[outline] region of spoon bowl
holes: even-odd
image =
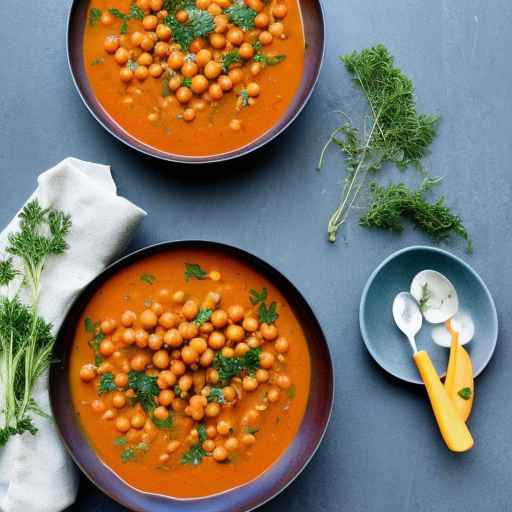
[[[394,320],[397,326],[408,339],[414,353],[418,351],[416,346],[415,337],[420,330],[422,325],[422,314],[414,297],[409,292],[400,292],[394,299],[392,308]]]

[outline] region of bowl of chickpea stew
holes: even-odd
[[[310,460],[322,440],[330,418],[334,389],[332,364],[326,340],[310,306],[295,287],[281,273],[257,257],[234,247],[207,241],[180,241],[160,244],[136,252],[111,265],[82,292],[70,310],[58,335],[54,356],[58,362],[50,370],[50,397],[53,412],[63,441],[76,463],[101,490],[130,509],[144,511],[200,510],[204,512],[248,511],[270,500],[296,478]]]
[[[68,56],[71,72],[79,94],[94,117],[113,135],[134,149],[164,160],[188,163],[206,163],[226,160],[246,154],[262,146],[280,134],[298,115],[309,99],[316,84],[324,54],[324,20],[319,0],[146,0],[73,0],[68,23]]]

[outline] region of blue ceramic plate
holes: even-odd
[[[367,282],[362,295],[360,306],[360,329],[365,344],[370,354],[381,367],[396,377],[412,383],[423,384],[412,360],[412,351],[406,339],[394,324],[392,316],[392,305],[395,295],[401,291],[409,291],[412,279],[419,272],[426,269],[437,270],[446,276],[454,285],[457,291],[461,308],[470,313],[475,325],[475,335],[473,340],[465,346],[471,356],[475,376],[479,375],[487,365],[495,349],[498,331],[498,321],[494,301],[486,285],[477,273],[467,264],[459,258],[446,251],[437,248],[424,246],[412,246],[396,252],[383,261],[371,275]],[[423,326],[416,339],[419,350],[427,350],[439,374],[444,375],[446,370],[449,350],[435,345],[431,338],[432,325],[424,321]]]

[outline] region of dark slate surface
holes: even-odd
[[[512,68],[510,61],[512,5],[509,1],[325,0],[328,36],[326,58],[318,89],[301,117],[278,141],[246,159],[216,167],[181,168],[142,157],[112,139],[89,115],[74,89],[67,68],[65,50],[65,23],[69,1],[35,2],[23,7],[17,0],[1,0],[0,17],[6,21],[1,35],[0,56],[3,71],[0,86],[0,167],[2,175],[0,223],[5,225],[35,186],[36,175],[68,155],[111,164],[121,193],[150,212],[130,248],[173,238],[209,238],[233,244],[256,253],[283,271],[303,292],[314,307],[329,339],[337,375],[335,411],[323,445],[301,477],[262,510],[327,511],[511,511],[512,461],[510,390],[512,365],[510,296],[512,237],[510,148]],[[434,174],[447,177],[440,190],[448,195],[450,204],[464,216],[475,243],[475,255],[466,256],[460,244],[450,248],[467,259],[487,282],[498,304],[501,324],[500,340],[493,361],[477,382],[478,394],[471,427],[477,442],[473,452],[460,456],[451,455],[441,442],[421,390],[390,379],[369,359],[360,338],[356,316],[360,294],[369,273],[388,254],[407,245],[426,241],[419,233],[409,232],[403,236],[369,233],[352,224],[335,247],[326,243],[325,228],[328,217],[337,200],[344,170],[340,159],[331,154],[321,175],[314,170],[321,144],[335,124],[334,110],[352,111],[360,101],[338,61],[338,55],[376,43],[384,42],[416,84],[421,110],[440,113],[444,118],[428,164]],[[124,510],[83,480],[75,510],[112,512]],[[403,179],[419,180],[411,171]]]

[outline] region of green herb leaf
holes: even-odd
[[[144,273],[140,275],[140,280],[150,285],[153,285],[156,280],[156,277],[152,274],[146,273]]]
[[[172,430],[173,428],[173,419],[170,413],[167,418],[164,420],[159,419],[153,416],[151,417],[152,421],[157,428],[165,430]]]
[[[109,11],[109,13],[115,17],[122,20],[126,19],[127,15],[126,14],[121,12],[119,9],[115,8],[111,8],[107,10]]]
[[[145,452],[149,451],[150,447],[148,443],[142,442],[141,442],[136,445],[136,449],[140,451]]]
[[[185,453],[183,455],[181,459],[181,464],[188,464],[197,465],[201,463],[204,457],[208,455],[206,451],[202,447],[200,443],[197,443],[190,447],[190,449]]]
[[[86,331],[92,334],[96,334],[97,329],[99,326],[99,322],[94,322],[88,317],[86,317],[84,321],[84,327]]]
[[[135,71],[137,69],[138,65],[137,63],[131,60],[129,60],[126,65],[126,67],[132,71]]]
[[[12,258],[9,258],[0,262],[0,286],[6,286],[15,278],[18,273],[14,268],[12,261]]]
[[[98,8],[94,7],[90,9],[88,19],[90,26],[96,26],[99,22],[101,18],[102,14],[102,11]]]
[[[458,391],[458,395],[463,399],[465,400],[469,400],[472,396],[472,392],[471,388],[467,387],[466,387],[464,388],[463,388]]]
[[[296,388],[295,384],[293,384],[289,387],[291,388],[288,388],[287,393],[289,399],[292,400],[296,397]]]
[[[187,282],[193,279],[201,280],[206,278],[208,272],[202,269],[199,264],[185,263],[185,281]]]
[[[286,59],[286,55],[282,54],[277,55],[273,56],[269,56],[261,53],[257,53],[253,58],[254,62],[259,62],[265,65],[266,66],[271,66],[276,65],[282,62]]]
[[[145,374],[144,372],[130,371],[128,375],[128,387],[134,390],[135,394],[133,401],[135,403],[140,403],[143,408],[148,412],[152,412],[155,407],[155,397],[159,394],[160,390],[157,384],[157,378]]]
[[[243,4],[236,3],[231,6],[224,11],[228,16],[232,22],[243,30],[246,31],[253,29],[255,25],[254,20],[257,14],[257,13],[248,7]]]
[[[123,463],[127,463],[134,460],[136,456],[136,453],[134,449],[130,447],[124,449],[121,453],[121,460]]]
[[[249,100],[250,98],[247,90],[245,89],[244,89],[239,93],[239,97],[238,99],[240,106],[244,108],[249,106]]]
[[[183,87],[191,88],[192,84],[192,79],[187,77],[187,78],[184,79],[182,83]]]
[[[426,281],[425,284],[421,287],[422,289],[422,294],[419,301],[419,306],[421,311],[424,313],[428,305],[428,301],[430,300],[432,294],[428,287],[428,283]]]
[[[251,435],[255,435],[259,430],[258,428],[250,426],[246,426],[244,430],[246,431],[244,432],[251,434]]]
[[[277,306],[276,302],[272,302],[268,308],[265,303],[261,303],[258,312],[259,317],[259,321],[262,323],[270,324],[274,322],[278,319],[279,315],[277,312]]]
[[[125,446],[128,442],[126,438],[124,437],[117,437],[114,441],[114,445],[119,446]]]
[[[177,383],[174,387],[174,392],[177,398],[181,397],[181,389]]]
[[[253,375],[259,367],[259,357],[261,353],[261,348],[252,348],[241,357],[224,357],[220,351],[217,353],[213,362],[213,366],[218,372],[221,385],[228,383],[232,378],[244,374]]]
[[[266,301],[268,294],[267,290],[266,288],[262,288],[261,292],[259,292],[255,289],[250,289],[250,301],[253,305],[257,305]]]
[[[104,63],[104,59],[100,57],[99,57],[97,58],[96,58],[91,61],[91,65],[93,66],[100,65]]]
[[[199,326],[203,325],[205,322],[209,321],[213,311],[210,309],[200,309],[197,316],[196,317],[193,322],[194,323]]]
[[[209,402],[213,402],[221,404],[221,405],[225,403],[225,400],[222,388],[214,387],[212,387],[208,395],[207,400]]]
[[[227,73],[232,65],[236,64],[241,63],[242,59],[238,50],[232,50],[224,55],[222,60],[224,72]]]
[[[166,17],[165,22],[171,29],[174,41],[180,45],[184,51],[187,51],[192,41],[199,37],[205,36],[213,31],[215,27],[213,16],[206,11],[198,9],[195,7],[188,7],[186,11],[188,15],[188,19],[186,23],[181,23],[177,21],[174,11]]]
[[[101,395],[110,392],[115,391],[117,388],[114,382],[114,375],[109,372],[101,375],[98,389],[98,393]]]
[[[138,7],[136,3],[132,3],[131,7],[130,8],[130,13],[129,15],[131,19],[135,19],[141,21],[144,19],[145,15],[143,10]]]

